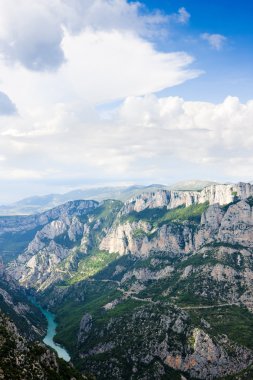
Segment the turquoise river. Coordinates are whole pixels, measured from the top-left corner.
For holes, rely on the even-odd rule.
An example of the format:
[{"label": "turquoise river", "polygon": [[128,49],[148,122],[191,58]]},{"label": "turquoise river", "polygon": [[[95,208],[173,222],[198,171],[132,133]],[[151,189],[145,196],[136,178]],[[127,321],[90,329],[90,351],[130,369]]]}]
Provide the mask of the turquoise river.
[{"label": "turquoise river", "polygon": [[43,340],[44,343],[54,349],[57,353],[59,358],[61,358],[68,362],[71,359],[67,351],[60,345],[54,342],[54,336],[56,335],[56,331],[57,323],[55,322],[55,318],[54,314],[53,314],[47,310],[44,309],[33,297],[29,297],[30,301],[41,311],[46,318],[48,323],[47,332],[47,334]]}]

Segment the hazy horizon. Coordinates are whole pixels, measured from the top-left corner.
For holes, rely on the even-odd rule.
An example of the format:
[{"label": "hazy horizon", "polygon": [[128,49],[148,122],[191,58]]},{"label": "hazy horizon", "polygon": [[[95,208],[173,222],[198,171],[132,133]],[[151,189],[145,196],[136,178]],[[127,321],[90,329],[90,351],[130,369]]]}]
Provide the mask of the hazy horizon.
[{"label": "hazy horizon", "polygon": [[239,4],[225,0],[218,2],[163,1],[145,0],[140,2],[123,0],[103,1],[41,0],[0,1],[0,205],[33,195],[65,192],[84,186],[96,186],[126,184],[173,183],[194,178],[222,182],[249,181],[253,158],[253,134],[252,130],[253,110],[252,21],[253,3],[247,0]]},{"label": "hazy horizon", "polygon": [[168,188],[178,184],[182,184],[196,182],[207,182],[221,184],[235,184],[241,182],[248,183],[252,183],[252,180],[240,181],[221,181],[202,179],[194,179],[190,178],[185,180],[182,179],[178,181],[165,183],[158,182],[142,183],[127,182],[121,183],[109,183],[87,184],[80,184],[76,186],[56,186],[54,191],[48,192],[46,187],[41,186],[41,184],[38,185],[38,192],[24,193],[16,191],[14,197],[8,198],[0,204],[0,206],[5,206],[21,201],[35,197],[44,197],[52,195],[62,195],[77,191],[105,189],[108,188],[110,189],[125,188],[127,189],[133,187],[148,187],[154,185],[158,185],[167,186]]}]

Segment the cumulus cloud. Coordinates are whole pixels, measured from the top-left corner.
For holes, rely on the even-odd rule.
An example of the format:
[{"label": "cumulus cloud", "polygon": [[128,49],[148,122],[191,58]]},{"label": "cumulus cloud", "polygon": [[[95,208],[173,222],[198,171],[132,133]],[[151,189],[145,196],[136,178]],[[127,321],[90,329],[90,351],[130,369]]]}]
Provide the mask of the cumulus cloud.
[{"label": "cumulus cloud", "polygon": [[[150,38],[160,26],[169,19],[158,12],[150,14],[137,2],[128,2],[124,0],[96,0],[92,1],[70,0],[22,0],[18,2],[11,0],[7,2],[0,0],[0,79],[2,94],[0,98],[1,114],[14,113],[16,104],[19,112],[14,118],[0,117],[0,180],[39,180],[46,181],[52,179],[66,180],[70,181],[80,177],[95,178],[115,177],[115,173],[123,178],[122,171],[130,169],[134,165],[133,177],[142,166],[143,156],[147,159],[157,155],[137,141],[142,139],[143,128],[133,132],[127,122],[121,123],[118,110],[113,113],[117,116],[111,120],[102,120],[96,109],[96,105],[155,92],[184,82],[200,75],[200,72],[189,68],[194,58],[184,52],[159,52]],[[153,134],[147,134],[146,138],[154,139]],[[144,175],[153,170],[150,166]]]},{"label": "cumulus cloud", "polygon": [[0,148],[5,160],[1,162],[2,171],[0,173],[1,178],[25,178],[26,172],[28,178],[48,180],[52,179],[103,178],[107,181],[117,178],[119,182],[131,179],[135,181],[162,180],[169,183],[172,174],[180,169],[181,174],[187,176],[187,172],[193,168],[204,176],[208,173],[217,174],[217,167],[220,176],[246,179],[253,163],[253,136],[252,132],[253,100],[243,104],[237,98],[229,97],[219,104],[204,102],[189,102],[177,97],[158,98],[152,95],[141,97],[128,97],[122,105],[113,111],[108,119],[104,120],[93,110],[82,115],[77,105],[65,111],[63,106],[57,106],[46,124],[53,126],[54,133],[50,132],[42,134],[30,133],[19,135],[13,132],[13,121],[9,121],[5,131],[1,133]]},{"label": "cumulus cloud", "polygon": [[[193,177],[198,167],[198,176],[205,175],[207,168],[216,172],[219,164],[221,173],[235,175],[245,161],[244,168],[248,169],[252,162],[253,141],[251,122],[253,115],[253,101],[242,105],[237,98],[228,98],[220,104],[197,102],[187,102],[177,97],[159,98],[151,94],[160,90],[177,85],[200,75],[199,71],[191,69],[192,57],[184,52],[160,52],[150,39],[155,25],[161,26],[168,19],[159,13],[150,14],[141,8],[141,3],[122,0],[39,0],[35,2],[31,0],[9,1],[0,0],[0,48],[1,52],[0,67],[0,114],[4,115],[16,113],[16,117],[0,117],[0,180],[59,181],[76,181],[82,178],[94,180],[142,181],[154,181],[169,182],[169,176],[180,170],[183,176],[190,168]],[[108,111],[104,119],[97,109],[98,105],[116,101],[121,101],[121,105]],[[176,22],[185,24],[191,15],[182,7],[177,14]]]},{"label": "cumulus cloud", "polygon": [[213,34],[205,33],[201,35],[201,37],[202,39],[208,42],[211,47],[216,50],[220,50],[223,48],[224,44],[225,43],[227,39],[224,35],[218,34]]},{"label": "cumulus cloud", "polygon": [[154,92],[169,87],[174,86],[199,75],[200,71],[192,70],[188,67],[194,58],[183,52],[165,53],[158,52],[151,43],[129,32],[115,31],[96,31],[89,29],[74,36],[65,32],[62,44],[62,48],[66,57],[66,63],[55,72],[32,72],[21,66],[11,67],[0,62],[0,78],[3,90],[8,93],[18,107],[21,115],[26,113],[26,110],[41,108],[46,108],[45,115],[50,112],[49,108],[56,103],[70,104],[68,103],[96,104],[111,101],[131,95],[141,95]]},{"label": "cumulus cloud", "polygon": [[0,50],[5,59],[11,62],[19,62],[27,68],[36,71],[55,70],[65,61],[64,52],[61,45],[64,36],[63,29],[67,30],[68,33],[75,34],[79,33],[86,28],[91,28],[94,30],[113,31],[111,30],[132,31],[141,36],[152,34],[155,26],[162,24],[166,21],[166,17],[157,12],[152,14],[140,12],[143,6],[138,2],[129,3],[125,0],[88,0],[84,1],[80,0],[39,0],[35,1],[31,0],[8,0],[10,1],[0,0]]},{"label": "cumulus cloud", "polygon": [[0,91],[0,116],[16,115],[17,111],[16,106],[6,94]]}]

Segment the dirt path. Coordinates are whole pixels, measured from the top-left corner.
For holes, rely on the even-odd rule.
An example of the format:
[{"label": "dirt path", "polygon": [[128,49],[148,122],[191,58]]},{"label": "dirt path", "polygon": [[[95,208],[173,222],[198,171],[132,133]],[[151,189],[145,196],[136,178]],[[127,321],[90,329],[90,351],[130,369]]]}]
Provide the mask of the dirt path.
[{"label": "dirt path", "polygon": [[227,304],[211,305],[195,306],[190,306],[182,307],[178,306],[183,310],[187,310],[202,309],[206,309],[217,308],[231,306],[240,306],[240,303],[225,303]]}]

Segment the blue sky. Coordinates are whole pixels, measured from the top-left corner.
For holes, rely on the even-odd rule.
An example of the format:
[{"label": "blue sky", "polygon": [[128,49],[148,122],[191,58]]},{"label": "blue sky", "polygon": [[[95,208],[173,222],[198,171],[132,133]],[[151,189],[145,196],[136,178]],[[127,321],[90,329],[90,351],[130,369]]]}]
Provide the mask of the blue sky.
[{"label": "blue sky", "polygon": [[0,203],[31,195],[63,191],[88,185],[170,183],[186,179],[206,179],[224,182],[252,181],[253,149],[253,93],[253,5],[251,1],[216,0],[210,1],[198,0],[135,1],[115,0],[0,0]]},{"label": "blue sky", "polygon": [[[205,71],[205,73],[193,82],[187,82],[179,86],[172,89],[163,91],[161,95],[179,95],[189,100],[204,100],[216,102],[220,102],[228,95],[239,96],[243,102],[252,98],[253,80],[253,2],[249,0],[240,1],[234,0],[213,0],[215,1],[188,0],[182,1],[178,0],[164,1],[159,0],[157,1],[144,1],[147,8],[153,11],[158,9],[166,14],[170,14],[176,12],[178,8],[183,7],[190,13],[191,17],[187,25],[181,25],[174,30],[172,34],[172,41],[157,41],[158,47],[166,51],[177,49],[185,50],[194,56],[196,60],[195,66]],[[207,46],[206,42],[200,39],[200,35],[204,33],[221,34],[227,38],[222,49],[218,51]]]}]

